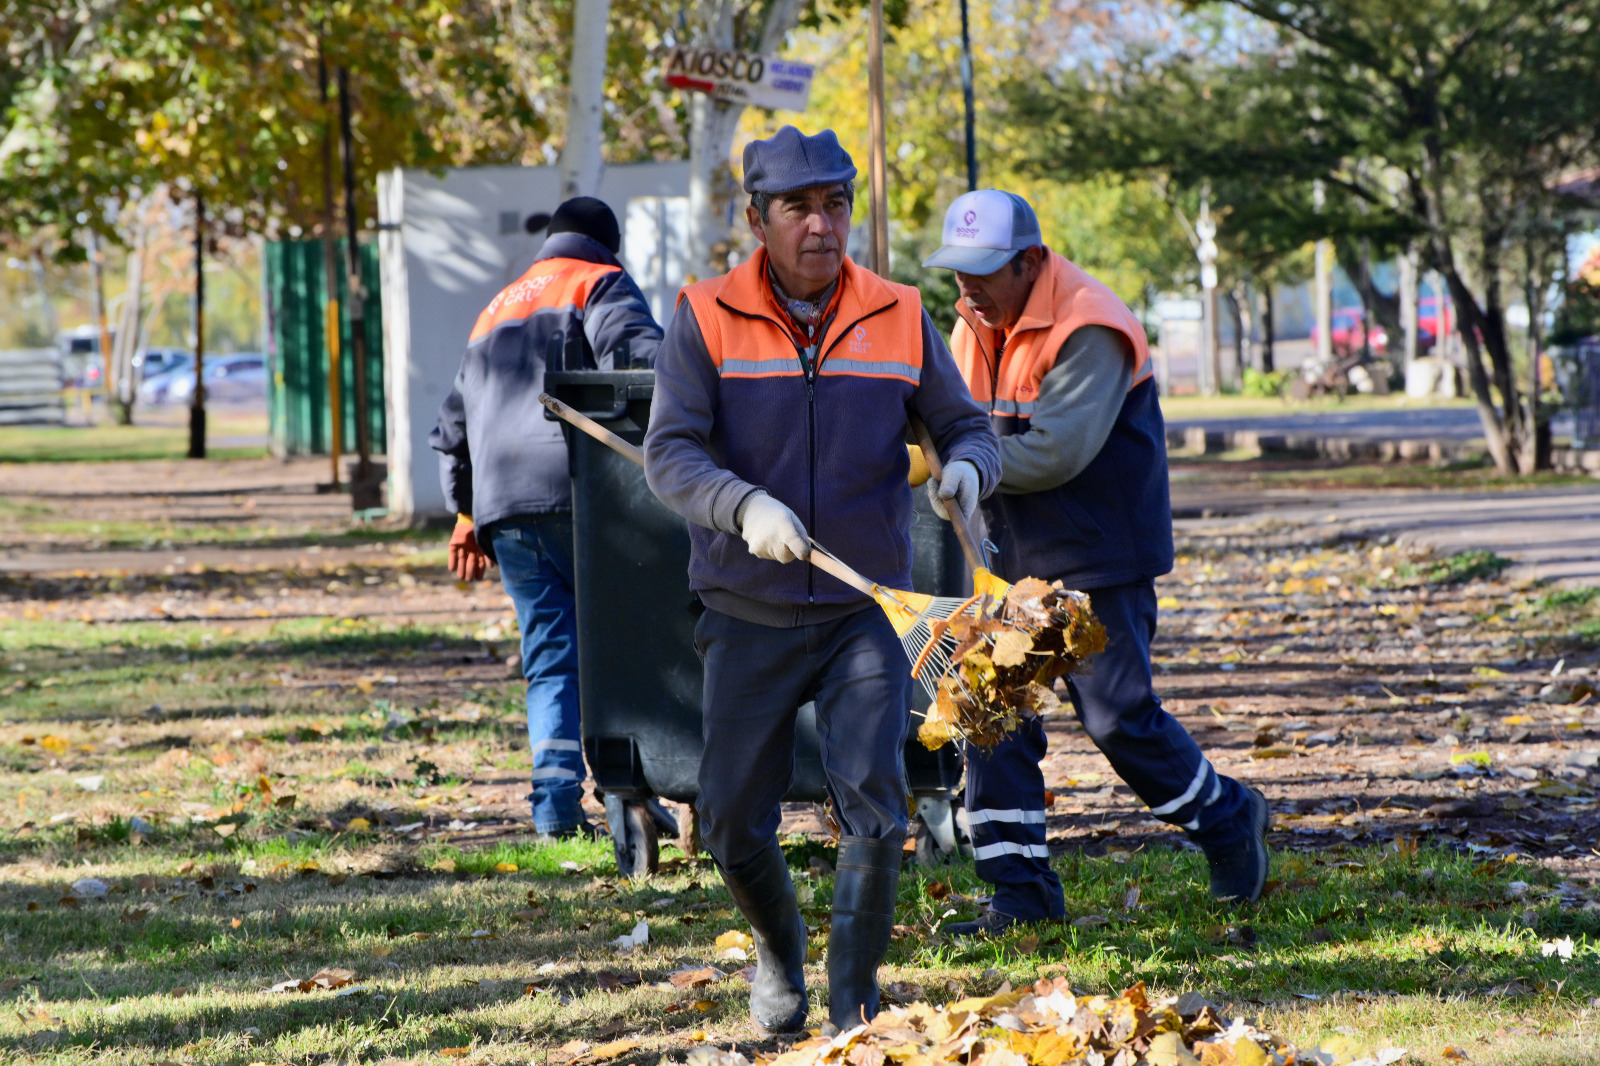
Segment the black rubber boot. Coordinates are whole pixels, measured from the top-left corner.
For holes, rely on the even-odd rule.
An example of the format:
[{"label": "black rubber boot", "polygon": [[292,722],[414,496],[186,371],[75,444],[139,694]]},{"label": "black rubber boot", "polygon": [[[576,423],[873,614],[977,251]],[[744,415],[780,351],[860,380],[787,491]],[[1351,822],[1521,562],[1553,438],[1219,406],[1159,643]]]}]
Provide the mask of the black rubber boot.
[{"label": "black rubber boot", "polygon": [[799,909],[794,888],[782,850],[774,843],[754,858],[733,869],[722,869],[723,880],[741,913],[751,926],[757,957],[757,971],[752,984],[750,1002],[751,1018],[760,1029],[770,1033],[791,1033],[803,1030],[807,1013],[807,998],[804,982],[804,968],[807,952],[807,930]]},{"label": "black rubber boot", "polygon": [[894,927],[895,904],[902,857],[901,841],[844,836],[839,843],[828,952],[829,1006],[830,1023],[842,1032],[874,1018],[880,1005],[877,972],[886,955]]}]

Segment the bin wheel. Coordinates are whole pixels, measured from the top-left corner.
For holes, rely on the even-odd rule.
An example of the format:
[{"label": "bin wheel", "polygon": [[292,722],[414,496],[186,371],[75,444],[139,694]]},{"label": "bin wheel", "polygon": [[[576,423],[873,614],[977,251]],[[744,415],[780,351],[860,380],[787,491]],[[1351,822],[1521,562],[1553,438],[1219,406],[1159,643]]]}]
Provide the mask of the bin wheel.
[{"label": "bin wheel", "polygon": [[945,798],[921,798],[917,804],[917,825],[914,838],[916,862],[920,865],[928,867],[961,862],[973,858],[970,829],[963,808]]},{"label": "bin wheel", "polygon": [[659,868],[659,829],[648,807],[642,801],[627,801],[609,794],[605,799],[608,827],[612,836],[614,853],[619,873],[623,877],[635,880],[646,879]]}]

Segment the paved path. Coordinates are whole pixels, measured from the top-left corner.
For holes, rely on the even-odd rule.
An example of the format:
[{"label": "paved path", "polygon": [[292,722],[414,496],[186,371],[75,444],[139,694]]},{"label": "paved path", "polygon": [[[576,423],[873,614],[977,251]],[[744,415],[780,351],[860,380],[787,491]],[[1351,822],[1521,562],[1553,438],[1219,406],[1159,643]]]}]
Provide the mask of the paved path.
[{"label": "paved path", "polygon": [[[1365,440],[1434,440],[1466,442],[1482,438],[1482,428],[1476,408],[1467,406],[1362,410],[1285,411],[1281,414],[1226,417],[1207,417],[1167,420],[1168,430],[1179,431],[1194,427],[1220,432],[1254,431],[1265,434],[1306,435]],[[1571,435],[1571,418],[1563,413],[1552,421],[1553,433],[1558,437]]]},{"label": "paved path", "polygon": [[1180,482],[1174,484],[1174,504],[1178,514],[1203,514],[1203,507],[1222,517],[1182,517],[1175,523],[1180,532],[1219,533],[1231,528],[1259,529],[1270,523],[1300,525],[1322,536],[1376,537],[1388,533],[1400,542],[1433,548],[1442,554],[1489,549],[1515,562],[1507,575],[1513,579],[1548,580],[1570,585],[1600,585],[1600,485],[1570,488],[1459,493],[1428,491],[1307,493],[1259,492]]}]

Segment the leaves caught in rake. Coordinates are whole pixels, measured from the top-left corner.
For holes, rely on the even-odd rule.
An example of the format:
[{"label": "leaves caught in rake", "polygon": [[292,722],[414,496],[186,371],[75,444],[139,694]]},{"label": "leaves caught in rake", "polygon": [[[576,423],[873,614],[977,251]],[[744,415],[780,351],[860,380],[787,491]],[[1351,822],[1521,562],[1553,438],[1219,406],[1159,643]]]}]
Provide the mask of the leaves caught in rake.
[{"label": "leaves caught in rake", "polygon": [[945,618],[931,622],[929,638],[914,659],[913,672],[933,697],[917,736],[930,750],[956,739],[991,748],[1028,718],[1060,708],[1052,686],[1056,679],[1082,670],[1086,660],[1106,647],[1106,630],[1093,613],[1087,594],[1028,577],[1008,588],[1002,600],[986,595],[975,596]]}]

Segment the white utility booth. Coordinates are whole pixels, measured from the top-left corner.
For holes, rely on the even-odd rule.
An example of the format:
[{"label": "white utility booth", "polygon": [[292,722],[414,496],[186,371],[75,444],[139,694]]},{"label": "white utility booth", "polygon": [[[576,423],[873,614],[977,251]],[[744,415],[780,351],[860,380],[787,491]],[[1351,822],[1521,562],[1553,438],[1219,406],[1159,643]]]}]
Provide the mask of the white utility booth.
[{"label": "white utility booth", "polygon": [[[525,232],[524,221],[532,212],[552,212],[560,200],[557,168],[506,166],[428,170],[398,169],[379,175],[378,192],[388,442],[388,508],[392,516],[414,523],[447,515],[439,479],[438,456],[427,444],[441,404],[451,388],[467,338],[481,310],[500,291],[527,271],[545,236]],[[642,289],[658,321],[666,326],[685,276],[689,167],[686,161],[606,167],[596,195],[612,206],[623,226],[622,261]]]}]

